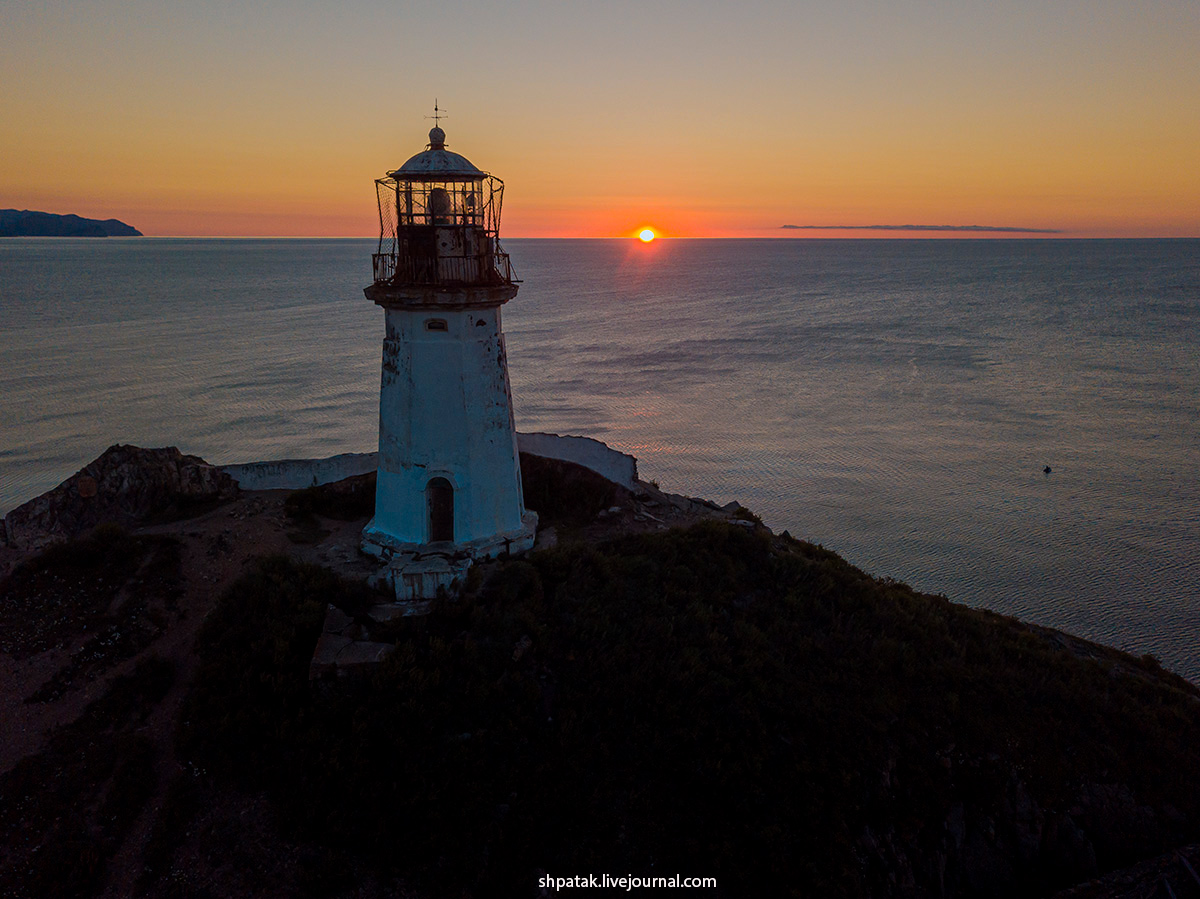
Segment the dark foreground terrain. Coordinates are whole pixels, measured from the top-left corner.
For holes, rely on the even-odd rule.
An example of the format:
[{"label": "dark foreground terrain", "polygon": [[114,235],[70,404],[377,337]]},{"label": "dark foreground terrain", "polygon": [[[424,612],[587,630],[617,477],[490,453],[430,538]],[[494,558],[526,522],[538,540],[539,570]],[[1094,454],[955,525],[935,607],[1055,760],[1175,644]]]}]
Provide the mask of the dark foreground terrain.
[{"label": "dark foreground terrain", "polygon": [[[369,513],[370,483],[284,494],[244,494],[190,518],[125,529],[107,526],[36,556],[9,554],[0,593],[0,656],[6,748],[0,759],[0,896],[537,896],[539,877],[581,874],[715,876],[720,896],[1048,896],[1076,885],[1073,897],[1200,896],[1187,868],[1199,863],[1200,747],[1200,691],[1155,663],[869,577],[823,548],[770,533],[743,510],[717,511],[651,490],[634,496],[558,463],[525,459],[527,491],[558,546],[474,569],[461,597],[436,601],[430,615],[377,624],[364,613],[381,598],[358,579],[353,537]],[[310,681],[309,660],[331,603],[395,651],[362,676]]]}]

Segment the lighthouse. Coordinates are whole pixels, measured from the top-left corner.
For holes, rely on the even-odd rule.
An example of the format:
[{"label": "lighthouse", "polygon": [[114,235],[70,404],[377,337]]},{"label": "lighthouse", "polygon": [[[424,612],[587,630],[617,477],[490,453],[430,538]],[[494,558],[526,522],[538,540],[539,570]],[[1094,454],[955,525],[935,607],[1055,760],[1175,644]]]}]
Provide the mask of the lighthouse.
[{"label": "lighthouse", "polygon": [[366,297],[383,308],[385,315],[379,423],[379,447],[375,515],[363,532],[363,549],[396,562],[434,555],[475,559],[531,548],[538,518],[525,510],[501,313],[502,307],[518,293],[518,281],[498,239],[504,183],[447,148],[445,131],[435,123],[426,148],[376,182],[381,229],[378,251],[373,256],[373,283],[364,290]]}]

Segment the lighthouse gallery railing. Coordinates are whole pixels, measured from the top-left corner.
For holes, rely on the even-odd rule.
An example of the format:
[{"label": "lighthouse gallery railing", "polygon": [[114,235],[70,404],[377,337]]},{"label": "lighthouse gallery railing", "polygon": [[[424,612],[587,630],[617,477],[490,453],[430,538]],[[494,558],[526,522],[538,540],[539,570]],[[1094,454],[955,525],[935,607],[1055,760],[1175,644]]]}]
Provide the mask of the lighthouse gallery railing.
[{"label": "lighthouse gallery railing", "polygon": [[462,286],[518,283],[509,255],[501,249],[497,241],[492,252],[483,254],[430,256],[389,253],[377,253],[372,255],[374,283],[422,286]]}]

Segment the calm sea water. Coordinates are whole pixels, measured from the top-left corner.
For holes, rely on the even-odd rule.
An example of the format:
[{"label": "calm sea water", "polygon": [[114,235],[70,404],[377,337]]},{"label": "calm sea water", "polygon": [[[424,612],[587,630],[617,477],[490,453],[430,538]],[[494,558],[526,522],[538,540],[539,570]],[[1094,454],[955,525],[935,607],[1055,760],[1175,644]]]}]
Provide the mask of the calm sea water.
[{"label": "calm sea water", "polygon": [[[746,503],[772,527],[825,544],[872,573],[1131,650],[1156,653],[1170,667],[1200,682],[1200,241],[608,241],[506,241],[525,284],[504,312],[518,428],[594,436],[638,456],[642,474],[669,490]],[[54,486],[114,442],[176,446],[218,463],[374,449],[383,314],[364,298],[372,240],[0,240],[0,512]]]}]

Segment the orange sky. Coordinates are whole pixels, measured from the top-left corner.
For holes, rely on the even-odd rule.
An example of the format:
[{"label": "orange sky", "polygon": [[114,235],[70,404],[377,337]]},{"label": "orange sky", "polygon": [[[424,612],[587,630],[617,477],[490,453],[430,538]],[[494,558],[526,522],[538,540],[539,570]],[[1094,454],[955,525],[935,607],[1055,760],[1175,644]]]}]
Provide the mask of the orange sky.
[{"label": "orange sky", "polygon": [[[986,5],[868,0],[825,8],[773,1],[672,3],[421,2],[404,6],[356,0],[332,9],[318,3],[206,4],[203,10],[146,0],[47,1],[0,6],[7,51],[0,56],[0,206],[119,218],[152,235],[374,236],[378,229],[372,180],[424,147],[434,96],[447,110],[448,145],[506,181],[505,236],[619,236],[648,225],[667,236],[824,236],[825,232],[780,230],[780,225],[976,225],[1055,229],[1067,236],[1200,236],[1200,6],[1192,2],[998,2]],[[902,233],[840,231],[835,236],[906,236]]]}]

